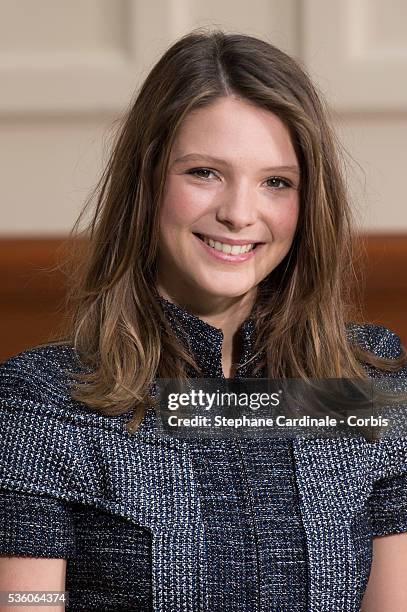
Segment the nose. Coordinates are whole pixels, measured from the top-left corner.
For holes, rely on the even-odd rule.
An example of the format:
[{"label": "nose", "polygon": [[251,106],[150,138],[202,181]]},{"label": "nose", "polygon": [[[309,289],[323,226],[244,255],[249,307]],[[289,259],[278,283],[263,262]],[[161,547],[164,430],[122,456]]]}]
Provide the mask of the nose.
[{"label": "nose", "polygon": [[222,201],[218,206],[216,216],[218,221],[227,225],[232,229],[238,230],[255,223],[257,219],[257,212],[255,198],[257,197],[242,185],[222,194]]}]

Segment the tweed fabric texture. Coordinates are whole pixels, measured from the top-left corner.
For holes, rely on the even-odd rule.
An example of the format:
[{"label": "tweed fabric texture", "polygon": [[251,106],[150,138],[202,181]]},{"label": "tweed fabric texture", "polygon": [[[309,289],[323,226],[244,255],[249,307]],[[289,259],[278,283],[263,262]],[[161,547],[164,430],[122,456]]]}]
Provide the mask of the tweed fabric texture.
[{"label": "tweed fabric texture", "polygon": [[[206,440],[190,442],[196,454],[195,471],[199,476],[200,496],[203,504],[206,529],[209,565],[209,582],[208,601],[210,610],[249,610],[260,609],[263,601],[270,612],[286,611],[301,612],[306,610],[306,584],[307,578],[305,538],[299,510],[294,473],[292,444],[290,440],[273,438],[249,439]],[[221,361],[223,332],[161,297],[162,305],[173,330],[177,332],[194,355],[206,378],[224,378]],[[241,326],[241,357],[233,378],[253,377],[252,370],[259,357],[252,361],[254,322],[250,316]]]},{"label": "tweed fabric texture", "polygon": [[[130,437],[123,427],[129,416],[105,417],[70,399],[68,391],[69,373],[81,367],[70,345],[50,345],[21,352],[0,366],[0,554],[66,558],[70,610],[137,610],[161,612],[239,612],[243,610],[253,612],[357,612],[366,586],[371,564],[371,537],[377,535],[407,531],[407,476],[406,443],[403,439],[370,444],[361,439],[335,440],[291,440],[272,438],[258,439],[182,441],[157,437],[154,412],[149,410],[138,432]],[[223,377],[221,365],[222,332],[161,297],[160,300],[169,322],[195,356],[207,378]],[[374,325],[348,326],[349,337],[381,356],[396,357],[401,349],[398,337],[386,328]],[[242,356],[235,377],[250,376],[250,364],[244,365],[252,354],[253,320],[247,319],[242,326]],[[387,374],[404,385],[405,369]],[[368,367],[369,376],[378,377],[384,374]]]}]

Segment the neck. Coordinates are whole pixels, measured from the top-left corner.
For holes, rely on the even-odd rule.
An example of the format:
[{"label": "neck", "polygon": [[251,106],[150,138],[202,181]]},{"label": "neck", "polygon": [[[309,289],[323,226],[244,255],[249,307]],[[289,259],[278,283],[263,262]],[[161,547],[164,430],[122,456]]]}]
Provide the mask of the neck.
[{"label": "neck", "polygon": [[242,296],[232,298],[212,296],[210,300],[197,299],[193,292],[189,292],[188,296],[182,295],[178,295],[173,291],[166,290],[165,287],[158,285],[157,290],[159,294],[167,300],[178,305],[207,323],[212,326],[222,331],[223,335],[222,352],[222,367],[225,377],[232,377],[242,349],[242,341],[239,330],[243,322],[249,317],[252,310],[254,300],[252,291]]}]

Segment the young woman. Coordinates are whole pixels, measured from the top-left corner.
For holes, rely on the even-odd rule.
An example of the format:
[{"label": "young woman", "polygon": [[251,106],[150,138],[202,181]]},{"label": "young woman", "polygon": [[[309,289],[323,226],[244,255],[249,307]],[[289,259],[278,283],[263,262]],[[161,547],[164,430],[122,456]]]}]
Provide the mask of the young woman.
[{"label": "young woman", "polygon": [[407,356],[396,334],[379,325],[361,323],[349,297],[352,280],[351,217],[336,142],[322,101],[301,64],[267,42],[249,36],[196,30],[177,41],[153,67],[123,122],[108,165],[96,191],[97,203],[79,262],[72,271],[69,301],[73,317],[66,339],[29,349],[1,364],[0,490],[0,591],[68,591],[70,610],[185,612],[378,612],[407,609],[407,445],[404,438],[370,441],[359,435],[347,438],[257,437],[186,439],[158,435],[154,398],[156,378],[388,378],[401,386],[407,375]]}]

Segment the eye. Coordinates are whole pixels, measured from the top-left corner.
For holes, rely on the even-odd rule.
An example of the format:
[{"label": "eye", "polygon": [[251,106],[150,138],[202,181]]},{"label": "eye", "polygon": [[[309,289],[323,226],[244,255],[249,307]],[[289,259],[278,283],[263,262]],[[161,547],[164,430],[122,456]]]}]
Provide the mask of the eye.
[{"label": "eye", "polygon": [[207,173],[212,174],[216,176],[214,172],[210,169],[206,168],[194,168],[192,169],[187,171],[187,174],[190,174],[198,177],[199,178],[203,178],[201,179],[206,180],[210,177],[201,175],[198,173]]},{"label": "eye", "polygon": [[[216,177],[216,173],[212,170],[208,168],[201,167],[199,168],[194,168],[187,171],[186,173],[195,176],[204,180],[207,180],[211,177],[209,175],[211,174]],[[271,177],[265,182],[274,181],[274,185],[271,186],[272,189],[281,190],[287,188],[289,188],[293,186],[291,182],[287,179],[280,177]],[[275,185],[280,183],[280,186]]]},{"label": "eye", "polygon": [[[274,185],[270,186],[273,188],[279,190],[286,188],[292,187],[292,183],[286,179],[279,177],[271,177],[265,182],[274,181]],[[282,184],[282,187],[278,187],[277,188],[276,183],[278,183]]]}]

